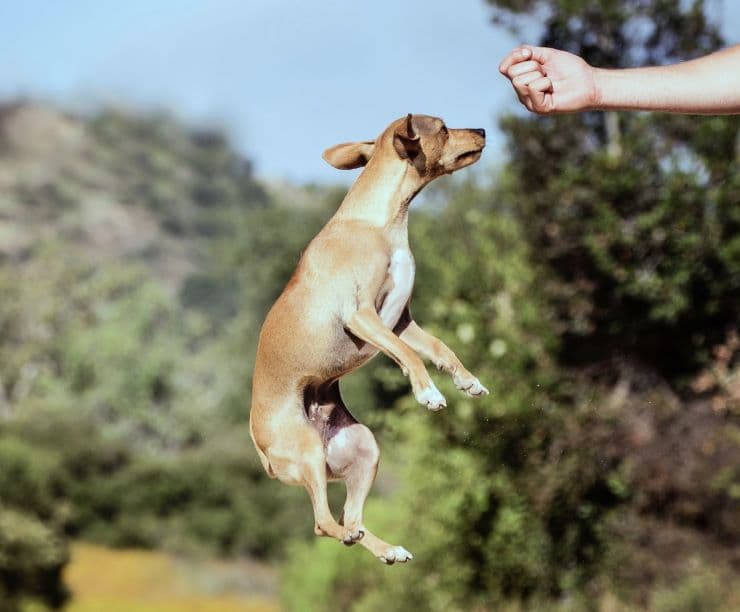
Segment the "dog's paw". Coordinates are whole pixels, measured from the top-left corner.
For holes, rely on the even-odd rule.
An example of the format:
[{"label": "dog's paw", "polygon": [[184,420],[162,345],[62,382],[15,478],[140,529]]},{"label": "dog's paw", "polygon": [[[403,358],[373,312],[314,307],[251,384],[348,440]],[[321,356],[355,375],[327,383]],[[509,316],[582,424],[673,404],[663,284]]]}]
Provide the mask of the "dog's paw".
[{"label": "dog's paw", "polygon": [[351,546],[363,538],[365,534],[365,531],[363,527],[356,527],[358,528],[347,529],[342,537],[342,542],[347,546]]},{"label": "dog's paw", "polygon": [[415,395],[417,401],[421,404],[426,406],[430,411],[437,411],[446,407],[446,401],[444,397],[431,381],[428,386],[424,388]]},{"label": "dog's paw", "polygon": [[480,397],[489,394],[489,390],[474,376],[471,373],[466,376],[455,376],[453,380],[457,388],[464,392],[471,397]]},{"label": "dog's paw", "polygon": [[377,559],[386,564],[391,565],[397,562],[401,564],[413,559],[413,555],[402,546],[390,546],[379,555]]}]

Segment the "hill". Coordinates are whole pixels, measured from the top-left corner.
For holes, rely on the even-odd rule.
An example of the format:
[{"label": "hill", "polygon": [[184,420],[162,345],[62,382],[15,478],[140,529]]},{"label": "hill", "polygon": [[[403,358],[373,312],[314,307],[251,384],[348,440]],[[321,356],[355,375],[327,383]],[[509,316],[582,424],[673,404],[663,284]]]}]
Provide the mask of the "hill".
[{"label": "hill", "polygon": [[[111,545],[158,547],[203,554],[275,556],[286,539],[275,534],[310,533],[310,522],[290,503],[300,492],[269,488],[267,499],[262,492],[267,479],[251,450],[246,424],[251,356],[264,305],[284,279],[321,210],[322,191],[262,187],[252,175],[250,162],[234,152],[225,136],[217,130],[186,127],[162,114],[137,115],[110,109],[83,117],[35,103],[21,102],[0,107],[0,470],[0,594],[39,593],[52,603],[63,597],[59,570],[67,560],[66,537],[81,537]],[[265,216],[281,217],[297,193],[301,204],[290,212],[295,236],[288,240],[262,227]],[[278,249],[262,251],[273,240]]]}]

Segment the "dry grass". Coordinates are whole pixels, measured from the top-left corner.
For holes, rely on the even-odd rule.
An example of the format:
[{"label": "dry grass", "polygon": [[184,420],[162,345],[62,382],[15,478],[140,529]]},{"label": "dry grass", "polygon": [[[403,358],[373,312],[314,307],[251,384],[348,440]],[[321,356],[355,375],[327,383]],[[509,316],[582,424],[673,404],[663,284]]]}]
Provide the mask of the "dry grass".
[{"label": "dry grass", "polygon": [[86,544],[75,544],[72,559],[65,573],[65,580],[73,593],[73,599],[67,608],[68,612],[195,612],[276,612],[279,608],[275,595],[276,583],[274,571],[263,565],[252,562],[226,562],[182,560],[164,553],[135,550],[112,550]]}]

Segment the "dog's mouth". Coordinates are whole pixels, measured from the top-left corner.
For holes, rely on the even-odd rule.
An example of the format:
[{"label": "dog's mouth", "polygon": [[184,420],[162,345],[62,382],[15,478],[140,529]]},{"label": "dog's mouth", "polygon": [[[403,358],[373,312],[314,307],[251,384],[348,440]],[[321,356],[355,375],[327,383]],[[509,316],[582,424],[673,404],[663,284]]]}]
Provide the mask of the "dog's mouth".
[{"label": "dog's mouth", "polygon": [[455,160],[457,164],[458,163],[464,164],[468,163],[472,163],[481,157],[482,149],[474,149],[457,156]]}]

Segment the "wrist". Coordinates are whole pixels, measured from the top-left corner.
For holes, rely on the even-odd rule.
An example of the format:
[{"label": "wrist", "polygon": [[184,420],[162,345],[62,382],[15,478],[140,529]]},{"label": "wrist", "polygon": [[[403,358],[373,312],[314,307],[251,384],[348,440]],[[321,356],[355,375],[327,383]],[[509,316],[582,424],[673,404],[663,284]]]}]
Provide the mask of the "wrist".
[{"label": "wrist", "polygon": [[608,91],[609,71],[605,69],[591,67],[591,93],[589,103],[589,110],[606,110],[608,107]]}]

